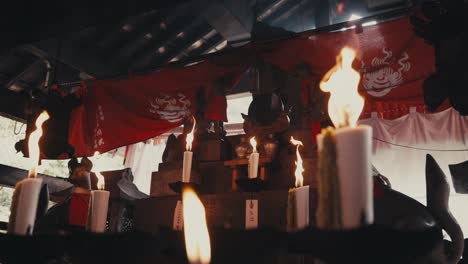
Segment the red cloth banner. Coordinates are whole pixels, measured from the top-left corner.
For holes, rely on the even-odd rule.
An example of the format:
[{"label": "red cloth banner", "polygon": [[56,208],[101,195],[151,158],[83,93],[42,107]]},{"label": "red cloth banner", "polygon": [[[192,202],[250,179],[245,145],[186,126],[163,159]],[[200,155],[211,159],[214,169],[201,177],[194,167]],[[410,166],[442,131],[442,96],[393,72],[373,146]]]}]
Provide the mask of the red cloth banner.
[{"label": "red cloth banner", "polygon": [[390,102],[399,104],[399,109],[403,105],[407,107],[413,106],[417,100],[417,105],[423,105],[423,96],[422,83],[435,69],[434,48],[415,35],[413,28],[408,18],[404,18],[396,20],[362,28],[362,32],[358,32],[355,28],[330,33],[314,34],[306,33],[296,38],[276,43],[263,53],[266,59],[287,71],[292,71],[299,63],[305,63],[310,66],[315,77],[310,79],[312,83],[307,86],[312,89],[317,86],[323,75],[336,63],[335,59],[341,48],[347,46],[357,50],[357,57],[353,67],[360,70],[362,77],[359,88],[366,101],[365,112],[378,111],[382,108],[387,108]]},{"label": "red cloth banner", "polygon": [[224,96],[218,96],[213,92],[215,80],[219,77],[242,74],[245,68],[241,66],[229,67],[229,71],[222,67],[215,66],[210,63],[201,63],[190,67],[178,68],[166,68],[156,73],[145,76],[137,76],[126,79],[106,80],[96,80],[87,85],[87,93],[82,99],[83,104],[71,114],[69,137],[69,142],[75,149],[75,156],[90,156],[96,151],[103,153],[121,146],[129,145],[138,142],[157,136],[181,125],[184,119],[191,116],[196,110],[196,97],[199,92],[204,95],[207,103],[205,110],[205,116],[213,120],[226,121],[226,105]]}]

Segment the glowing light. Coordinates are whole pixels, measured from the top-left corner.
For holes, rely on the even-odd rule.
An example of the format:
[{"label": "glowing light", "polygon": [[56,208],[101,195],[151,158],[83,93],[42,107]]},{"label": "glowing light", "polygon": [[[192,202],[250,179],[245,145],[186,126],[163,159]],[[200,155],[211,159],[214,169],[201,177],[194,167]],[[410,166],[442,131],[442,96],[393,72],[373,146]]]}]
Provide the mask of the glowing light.
[{"label": "glowing light", "polygon": [[377,24],[377,21],[369,21],[362,24],[363,27],[372,26]]},{"label": "glowing light", "polygon": [[35,122],[36,130],[31,133],[29,137],[28,143],[28,147],[29,155],[31,163],[31,168],[29,172],[28,176],[33,178],[37,176],[37,167],[39,163],[40,155],[39,141],[43,134],[43,130],[42,127],[43,123],[49,119],[50,117],[47,111],[43,111],[38,117]]},{"label": "glowing light", "polygon": [[362,18],[363,17],[355,14],[351,14],[351,15],[348,20],[349,21],[357,20]]},{"label": "glowing light", "polygon": [[290,142],[294,145],[296,146],[296,159],[295,163],[296,167],[295,174],[295,186],[296,188],[304,186],[303,185],[303,180],[304,182],[303,174],[304,170],[303,165],[303,161],[300,154],[299,149],[300,146],[304,146],[303,145],[302,141],[296,140],[291,136]]},{"label": "glowing light", "polygon": [[355,126],[364,106],[364,99],[358,94],[358,86],[360,79],[360,74],[352,68],[352,64],[356,55],[355,51],[345,46],[341,51],[336,60],[337,61],[336,65],[327,72],[320,83],[320,89],[325,92],[330,92],[330,98],[328,104],[328,113],[332,121],[336,128],[347,126],[353,127]]},{"label": "glowing light", "polygon": [[187,151],[191,151],[192,149],[192,145],[194,138],[194,134],[196,126],[196,120],[197,119],[193,118],[194,122],[193,127],[191,132],[187,134],[186,139],[186,149]]},{"label": "glowing light", "polygon": [[252,137],[250,140],[250,144],[252,145],[253,149],[253,153],[257,152],[256,145],[257,147],[257,141],[256,143],[255,137]]},{"label": "glowing light", "polygon": [[211,250],[210,239],[206,221],[205,208],[194,190],[190,188],[184,188],[182,196],[183,202],[183,208],[184,234],[187,257],[190,263],[208,264],[211,260]]}]

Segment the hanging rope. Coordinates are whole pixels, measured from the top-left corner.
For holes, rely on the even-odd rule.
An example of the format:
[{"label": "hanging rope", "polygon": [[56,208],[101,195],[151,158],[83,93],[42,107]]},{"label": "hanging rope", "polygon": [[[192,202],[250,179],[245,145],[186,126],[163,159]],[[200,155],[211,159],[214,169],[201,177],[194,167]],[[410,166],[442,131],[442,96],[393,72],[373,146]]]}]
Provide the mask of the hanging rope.
[{"label": "hanging rope", "polygon": [[403,145],[398,144],[390,142],[380,139],[374,137],[373,140],[374,140],[391,145],[403,148],[413,149],[416,150],[429,151],[448,152],[464,152],[468,151],[468,149],[438,149],[420,148]]}]

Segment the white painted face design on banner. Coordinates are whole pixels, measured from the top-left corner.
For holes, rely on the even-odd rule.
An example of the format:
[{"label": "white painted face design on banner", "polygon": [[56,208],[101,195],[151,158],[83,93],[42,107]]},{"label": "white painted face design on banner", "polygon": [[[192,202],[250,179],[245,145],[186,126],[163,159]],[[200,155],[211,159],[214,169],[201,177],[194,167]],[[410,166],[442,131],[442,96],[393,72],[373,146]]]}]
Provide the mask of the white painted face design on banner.
[{"label": "white painted face design on banner", "polygon": [[178,122],[191,115],[190,110],[191,103],[184,94],[179,93],[175,96],[163,95],[156,97],[149,101],[149,107],[148,111],[153,114],[157,115],[161,120],[165,120],[172,123]]},{"label": "white painted face design on banner", "polygon": [[[409,61],[409,55],[405,51],[399,60],[395,63],[396,58],[394,58],[392,51],[389,51],[384,48],[382,50],[384,57],[374,57],[369,67],[372,68],[379,68],[375,71],[367,72],[365,61],[361,61],[361,71],[363,74],[362,82],[364,88],[368,94],[377,97],[382,97],[389,93],[394,88],[403,83],[404,79],[404,73],[408,72],[411,68],[411,64]],[[397,69],[394,68],[397,63],[399,65]]]}]

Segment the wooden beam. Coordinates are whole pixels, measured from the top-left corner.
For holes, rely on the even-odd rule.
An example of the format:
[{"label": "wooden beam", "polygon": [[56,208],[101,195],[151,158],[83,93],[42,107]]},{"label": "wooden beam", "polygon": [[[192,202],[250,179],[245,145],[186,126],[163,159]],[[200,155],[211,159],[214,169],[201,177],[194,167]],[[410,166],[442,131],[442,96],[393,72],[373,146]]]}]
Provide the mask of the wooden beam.
[{"label": "wooden beam", "polygon": [[[11,187],[15,187],[16,183],[28,177],[28,171],[21,169],[1,164],[0,165],[0,185]],[[56,193],[71,188],[73,185],[64,178],[54,177],[42,174],[38,174],[38,177],[43,179],[43,182],[47,184],[49,189],[49,193]]]}]

